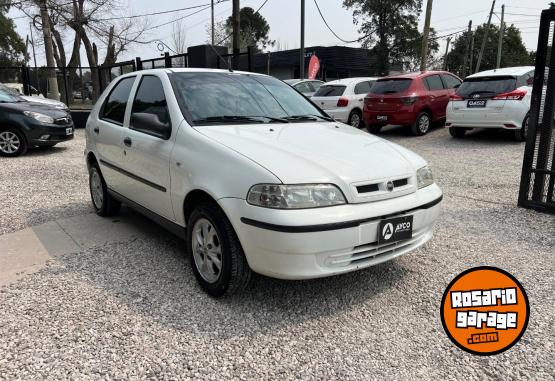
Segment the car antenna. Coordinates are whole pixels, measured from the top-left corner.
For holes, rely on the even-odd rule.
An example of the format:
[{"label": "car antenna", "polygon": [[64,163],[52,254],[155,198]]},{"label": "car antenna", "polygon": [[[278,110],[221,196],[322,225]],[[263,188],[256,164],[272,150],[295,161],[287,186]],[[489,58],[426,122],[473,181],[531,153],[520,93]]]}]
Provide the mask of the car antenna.
[{"label": "car antenna", "polygon": [[226,65],[229,72],[233,73],[233,70],[229,64],[230,63],[226,60],[224,58],[214,47],[212,44],[208,44],[217,55],[220,59],[220,60],[224,61]]}]

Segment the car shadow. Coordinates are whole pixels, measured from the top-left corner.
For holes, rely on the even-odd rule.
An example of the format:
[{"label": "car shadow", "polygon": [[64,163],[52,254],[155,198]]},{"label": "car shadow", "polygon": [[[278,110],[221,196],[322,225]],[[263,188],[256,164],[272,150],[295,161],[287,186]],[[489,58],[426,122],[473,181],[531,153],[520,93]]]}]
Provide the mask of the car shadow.
[{"label": "car shadow", "polygon": [[62,145],[58,146],[57,144],[56,146],[50,147],[33,147],[29,148],[25,156],[34,156],[36,157],[49,155],[54,154],[61,153],[69,149],[69,147]]},{"label": "car shadow", "polygon": [[[140,238],[98,246],[78,253],[67,254],[56,258],[61,264],[64,270],[85,279],[87,283],[116,299],[121,306],[150,317],[158,323],[170,326],[177,330],[190,330],[193,326],[195,335],[223,338],[252,336],[262,334],[293,325],[299,325],[306,321],[339,314],[350,309],[355,305],[370,302],[396,285],[408,272],[399,261],[391,261],[363,270],[338,276],[313,280],[295,281],[278,280],[254,274],[247,288],[240,293],[229,298],[213,299],[203,292],[197,283],[186,255],[186,242],[161,229],[153,222],[132,211],[126,211],[138,231],[142,232]],[[50,271],[61,271],[54,268]]]}]

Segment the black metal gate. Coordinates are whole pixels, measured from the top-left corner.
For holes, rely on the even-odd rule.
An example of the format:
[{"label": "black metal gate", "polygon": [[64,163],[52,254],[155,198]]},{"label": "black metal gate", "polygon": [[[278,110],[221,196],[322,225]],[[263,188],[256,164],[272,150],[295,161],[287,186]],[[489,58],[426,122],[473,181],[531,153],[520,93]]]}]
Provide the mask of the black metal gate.
[{"label": "black metal gate", "polygon": [[530,113],[528,134],[524,156],[518,206],[555,213],[554,185],[555,181],[555,138],[554,127],[555,105],[555,9],[543,10],[541,17],[535,71]]}]

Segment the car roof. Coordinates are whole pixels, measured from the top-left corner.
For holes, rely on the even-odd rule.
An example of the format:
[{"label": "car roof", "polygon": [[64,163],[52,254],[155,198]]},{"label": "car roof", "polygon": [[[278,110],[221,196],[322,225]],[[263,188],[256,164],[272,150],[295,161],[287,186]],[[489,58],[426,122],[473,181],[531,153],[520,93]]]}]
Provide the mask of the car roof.
[{"label": "car roof", "polygon": [[287,79],[283,81],[291,85],[294,85],[303,82],[309,81],[322,82],[323,84],[323,81],[316,79]]},{"label": "car roof", "polygon": [[376,77],[353,77],[351,78],[347,78],[331,81],[325,83],[325,85],[347,85],[351,84],[355,82],[370,81],[374,81],[380,78]]},{"label": "car roof", "polygon": [[482,77],[489,76],[487,77],[496,76],[518,76],[523,75],[535,69],[535,66],[521,66],[517,67],[512,67],[504,68],[489,70],[473,74],[468,76],[467,78],[473,78]]},{"label": "car roof", "polygon": [[185,72],[192,73],[221,73],[240,74],[244,74],[260,76],[266,76],[268,75],[253,72],[241,71],[235,70],[231,72],[227,69],[216,69],[194,68],[161,68],[157,69],[149,69],[131,72],[117,77],[118,78],[123,78],[133,76],[140,74],[157,74],[164,73],[168,74]]},{"label": "car roof", "polygon": [[414,72],[398,74],[380,78],[380,80],[389,79],[411,79],[420,78],[428,75],[437,74],[447,74],[455,76],[455,75],[449,72],[445,71],[417,71],[419,72]]}]

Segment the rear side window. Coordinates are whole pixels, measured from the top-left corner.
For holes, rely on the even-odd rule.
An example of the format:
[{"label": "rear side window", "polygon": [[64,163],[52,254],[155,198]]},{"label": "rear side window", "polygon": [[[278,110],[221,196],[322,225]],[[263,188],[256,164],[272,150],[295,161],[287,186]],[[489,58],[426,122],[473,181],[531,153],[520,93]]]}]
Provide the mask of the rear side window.
[{"label": "rear side window", "polygon": [[445,74],[446,75],[442,75],[442,78],[444,82],[446,88],[451,89],[455,88],[462,83],[461,82],[461,81],[455,77],[454,76]]},{"label": "rear side window", "polygon": [[313,90],[316,91],[322,86],[322,82],[316,81],[312,81],[311,83],[310,81],[312,88],[313,86]]},{"label": "rear side window", "polygon": [[170,122],[169,112],[164,91],[163,86],[159,78],[155,76],[147,75],[142,77],[141,81],[136,94],[133,104],[132,113],[146,113],[156,115],[162,124]]},{"label": "rear side window", "polygon": [[314,97],[325,97],[342,96],[346,88],[346,86],[340,85],[324,85],[319,88],[319,90],[315,93]]},{"label": "rear side window", "polygon": [[444,89],[443,84],[439,75],[432,75],[424,78],[424,82],[426,87],[429,91],[443,90]]},{"label": "rear side window", "polygon": [[302,82],[295,85],[294,86],[296,90],[302,93],[308,93],[312,92],[312,89],[308,82]]},{"label": "rear side window", "polygon": [[354,90],[355,94],[365,94],[369,93],[373,82],[366,81],[364,82],[357,83]]},{"label": "rear side window", "polygon": [[459,96],[466,97],[478,94],[484,96],[492,96],[503,93],[510,92],[516,89],[516,78],[509,76],[497,76],[493,77],[488,77],[466,78],[456,92]]},{"label": "rear side window", "polygon": [[100,118],[120,125],[123,125],[126,108],[130,93],[136,77],[128,77],[123,79],[118,83],[114,87],[107,98],[102,108]]},{"label": "rear side window", "polygon": [[386,79],[382,80],[379,80],[374,83],[371,88],[371,92],[375,94],[392,94],[401,92],[407,90],[410,86],[412,82],[412,79]]}]

